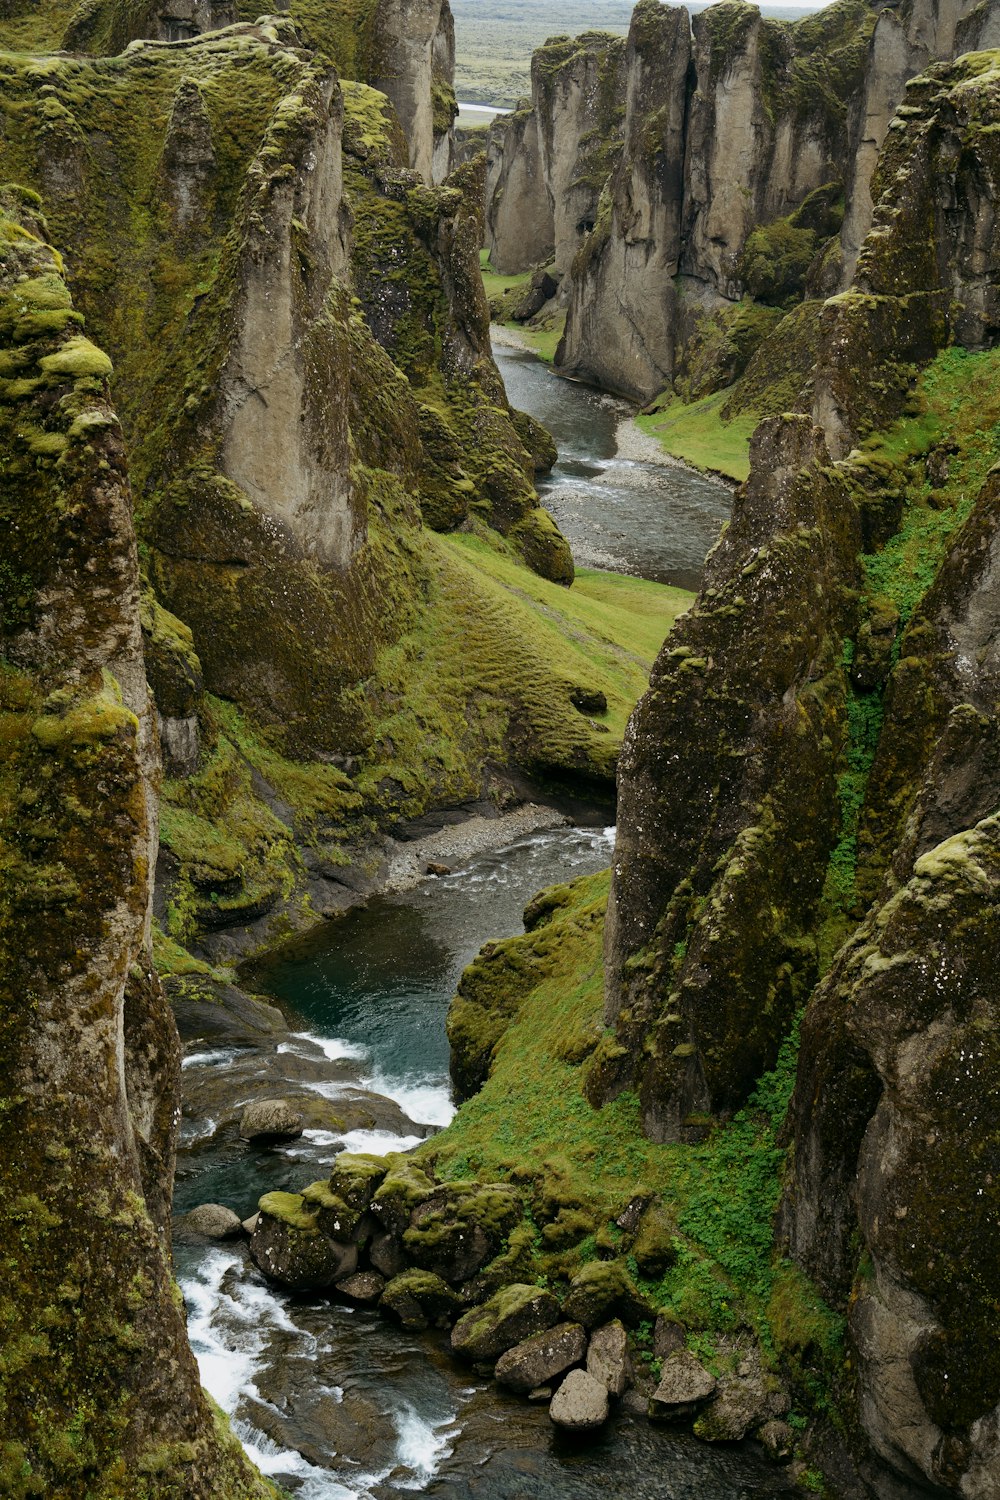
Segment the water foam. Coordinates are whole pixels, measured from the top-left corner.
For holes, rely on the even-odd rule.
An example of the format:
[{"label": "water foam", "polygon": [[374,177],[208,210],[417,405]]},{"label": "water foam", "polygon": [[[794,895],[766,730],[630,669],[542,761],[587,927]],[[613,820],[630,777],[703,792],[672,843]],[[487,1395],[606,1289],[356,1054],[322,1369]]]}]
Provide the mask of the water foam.
[{"label": "water foam", "polygon": [[345,1133],[342,1138],[342,1150],[349,1153],[366,1153],[380,1156],[390,1153],[407,1151],[420,1144],[423,1138],[418,1135],[402,1136],[386,1131],[357,1129]]},{"label": "water foam", "polygon": [[452,1101],[450,1085],[447,1081],[434,1082],[426,1080],[416,1081],[411,1078],[393,1079],[377,1071],[362,1080],[362,1086],[394,1101],[409,1119],[419,1124],[443,1127],[450,1123],[456,1112],[456,1107]]},{"label": "water foam", "polygon": [[[321,1051],[328,1061],[353,1060],[364,1060],[368,1055],[367,1049],[362,1045],[340,1038],[325,1037],[308,1032],[291,1033],[295,1040],[307,1043]],[[281,1043],[277,1049],[278,1053],[295,1052],[300,1051],[290,1043]]]},{"label": "water foam", "polygon": [[413,1480],[396,1480],[398,1488],[409,1490],[423,1490],[437,1471],[442,1461],[451,1456],[453,1449],[454,1424],[457,1414],[453,1413],[435,1423],[426,1419],[408,1404],[393,1414],[398,1439],[397,1464],[412,1471]]},{"label": "water foam", "polygon": [[228,1048],[190,1054],[183,1059],[181,1064],[182,1070],[195,1066],[218,1066],[225,1063],[229,1063],[239,1056],[240,1049]]}]

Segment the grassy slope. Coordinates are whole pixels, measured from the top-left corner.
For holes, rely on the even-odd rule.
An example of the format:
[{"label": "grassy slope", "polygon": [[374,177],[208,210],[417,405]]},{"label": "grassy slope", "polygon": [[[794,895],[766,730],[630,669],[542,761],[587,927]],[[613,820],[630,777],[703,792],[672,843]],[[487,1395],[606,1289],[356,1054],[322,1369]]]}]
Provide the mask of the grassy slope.
[{"label": "grassy slope", "polygon": [[[676,615],[689,605],[692,595],[641,580],[582,570],[570,589],[546,581],[517,561],[494,535],[422,533],[418,541],[425,603],[398,640],[381,651],[363,694],[372,742],[349,776],[331,764],[288,761],[235,705],[209,698],[208,751],[195,777],[165,783],[160,836],[197,882],[179,881],[167,914],[167,938],[183,941],[194,934],[202,888],[239,880],[239,895],[212,897],[220,911],[233,901],[232,918],[254,896],[293,897],[299,863],[295,839],[320,846],[327,860],[343,860],[384,822],[387,797],[401,818],[482,794],[483,764],[513,761],[544,779],[574,764],[585,774],[611,777],[628,713],[646,685],[653,660]],[[570,701],[573,686],[605,693],[607,714],[583,715]],[[294,813],[294,828],[264,804],[253,788],[255,771]],[[184,969],[184,955],[161,936],[156,954],[164,972]]]},{"label": "grassy slope", "polygon": [[[602,938],[609,874],[605,872],[574,882],[548,925],[500,946],[536,975],[535,983],[496,1048],[491,1076],[479,1093],[462,1105],[453,1123],[417,1153],[434,1161],[438,1175],[450,1179],[514,1180],[525,1189],[542,1232],[536,1243],[535,1271],[539,1278],[559,1286],[586,1264],[622,1256],[621,1267],[651,1302],[685,1324],[692,1347],[712,1359],[712,1338],[747,1322],[760,1333],[766,1351],[799,1360],[811,1346],[810,1360],[837,1348],[841,1328],[794,1272],[772,1256],[772,1222],[784,1153],[776,1142],[794,1077],[794,1048],[787,1048],[774,1073],[765,1077],[749,1107],[701,1146],[653,1145],[642,1136],[638,1098],[626,1092],[598,1112],[583,1097],[581,1061],[603,1031]],[[668,1267],[654,1275],[644,1274],[614,1221],[637,1193],[651,1194],[663,1205]]]},{"label": "grassy slope", "polygon": [[729,388],[687,404],[676,398],[652,414],[637,416],[636,421],[640,429],[658,440],[666,452],[698,468],[718,472],[741,481],[749,474],[749,441],[757,422],[756,415],[743,414],[726,423],[722,419],[720,413],[731,393]]},{"label": "grassy slope", "polygon": [[[586,730],[593,758],[611,768],[630,709],[645,687],[652,661],[675,616],[689,604],[691,595],[640,580],[582,571],[570,590],[541,579],[484,537],[428,534],[424,540],[434,565],[428,612],[415,630],[381,656],[376,672],[397,706],[379,728],[378,746],[391,746],[391,762],[377,752],[358,784],[361,788],[391,773],[405,781],[409,766],[439,755],[444,766],[462,752],[463,733],[454,733],[461,720],[491,749],[499,749],[521,714],[531,723],[542,757],[571,754],[568,737]],[[608,712],[597,724],[567,707],[570,685],[599,689],[607,696]]]}]

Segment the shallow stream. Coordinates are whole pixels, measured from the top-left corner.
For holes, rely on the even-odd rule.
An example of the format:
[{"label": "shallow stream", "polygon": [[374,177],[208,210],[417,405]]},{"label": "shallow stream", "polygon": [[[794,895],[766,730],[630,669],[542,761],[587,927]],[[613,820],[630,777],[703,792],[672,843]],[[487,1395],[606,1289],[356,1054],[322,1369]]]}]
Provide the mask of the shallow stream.
[{"label": "shallow stream", "polygon": [[732,493],[727,483],[676,464],[633,462],[616,456],[616,429],[633,409],[617,398],[556,376],[532,354],[495,344],[493,352],[512,404],[536,417],[551,432],[559,450],[559,459],[551,474],[539,483],[540,497],[571,544],[575,560],[582,566],[608,569],[690,589],[697,589],[705,558],[731,511]]},{"label": "shallow stream", "polygon": [[[752,1451],[714,1448],[620,1412],[593,1442],[566,1442],[552,1428],[545,1409],[502,1394],[455,1364],[446,1351],[446,1334],[407,1334],[372,1312],[276,1292],[253,1269],[243,1240],[208,1246],[179,1239],[174,1254],[204,1385],[227,1412],[258,1465],[303,1500],[382,1500],[405,1493],[494,1500],[754,1500],[785,1494],[780,1474]],[[326,1174],[338,1149],[404,1150],[452,1117],[444,1017],[460,973],[485,940],[520,931],[523,905],[541,887],[600,869],[609,863],[614,833],[596,816],[592,827],[577,824],[530,834],[501,850],[473,855],[452,872],[356,909],[254,969],[252,985],[276,997],[289,1017],[289,1032],[268,1045],[193,1049],[185,1060],[186,1102],[175,1209],[179,1215],[205,1201],[222,1202],[246,1218],[264,1190],[297,1189]],[[670,526],[679,538],[650,552],[640,534],[608,534],[608,493],[616,489],[614,462],[605,456],[621,406],[537,371],[545,385],[533,395],[535,374],[504,354],[502,364],[514,400],[554,428],[565,455],[546,495],[584,563],[600,561],[586,540],[602,534],[615,566],[623,569],[625,540],[636,571],[689,583],[729,506],[725,489],[697,479],[690,504],[700,519],[689,535],[676,515]],[[286,1077],[332,1115],[291,1143],[263,1150],[239,1141],[236,1106],[264,1088],[279,1094]],[[552,494],[577,482],[576,531],[558,512]],[[644,511],[638,528],[656,529]],[[669,494],[655,504],[670,510]]]}]

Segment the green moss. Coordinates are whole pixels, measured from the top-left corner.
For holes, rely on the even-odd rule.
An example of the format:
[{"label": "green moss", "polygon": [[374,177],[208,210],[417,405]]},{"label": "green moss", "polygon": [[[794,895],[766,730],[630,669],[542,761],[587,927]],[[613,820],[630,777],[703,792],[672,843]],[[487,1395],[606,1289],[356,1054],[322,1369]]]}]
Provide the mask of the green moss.
[{"label": "green moss", "polygon": [[76,754],[123,731],[134,734],[139,726],[135,716],[121,705],[120,696],[113,686],[85,701],[46,700],[46,713],[34,721],[32,735],[45,750],[65,754]]},{"label": "green moss", "polygon": [[330,1189],[354,1209],[366,1209],[376,1190],[386,1176],[389,1164],[385,1158],[363,1153],[341,1153],[335,1161],[330,1180]]},{"label": "green moss", "polygon": [[727,422],[721,416],[727,393],[718,392],[688,404],[669,394],[653,403],[652,410],[637,417],[636,421],[641,430],[656,438],[665,451],[696,467],[743,481],[749,474],[749,441],[757,422],[755,415],[742,414]]},{"label": "green moss", "polygon": [[302,1194],[280,1191],[274,1191],[263,1195],[258,1202],[259,1211],[310,1237],[318,1234],[316,1214]]}]

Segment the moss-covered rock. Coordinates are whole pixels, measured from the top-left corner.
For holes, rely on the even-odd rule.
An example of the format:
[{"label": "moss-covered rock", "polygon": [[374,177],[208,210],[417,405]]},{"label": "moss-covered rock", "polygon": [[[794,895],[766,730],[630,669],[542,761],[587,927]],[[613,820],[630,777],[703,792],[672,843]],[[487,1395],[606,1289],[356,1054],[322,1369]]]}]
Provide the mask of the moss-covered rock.
[{"label": "moss-covered rock", "polygon": [[430,1271],[410,1268],[388,1281],[378,1306],[394,1315],[406,1328],[419,1331],[430,1326],[445,1328],[450,1326],[461,1305],[457,1293],[440,1277]]},{"label": "moss-covered rock", "polygon": [[358,1212],[364,1212],[370,1205],[373,1197],[389,1171],[389,1162],[384,1158],[364,1153],[345,1153],[337,1157],[332,1168],[329,1182],[330,1190],[341,1198],[349,1207]]},{"label": "moss-covered rock", "polygon": [[452,1330],[451,1347],[460,1356],[476,1363],[490,1363],[528,1337],[552,1327],[559,1319],[559,1304],[552,1294],[536,1286],[513,1283],[496,1294],[485,1303],[462,1316]]},{"label": "moss-covered rock", "polygon": [[301,1194],[271,1191],[260,1199],[259,1210],[250,1243],[250,1254],[255,1263],[266,1276],[281,1285],[297,1291],[325,1290],[357,1270],[358,1255],[356,1246],[334,1241],[321,1231],[319,1222],[321,1209]]},{"label": "moss-covered rock", "polygon": [[140,1482],[146,1495],[261,1500],[271,1493],[215,1418],[203,1395],[172,1284],[164,1226],[168,1225],[178,1110],[179,1047],[168,1005],[153,973],[148,934],[157,779],[154,726],[142,657],[138,571],[125,445],[105,384],[110,362],[83,338],[35,195],[7,188],[0,195],[0,442],[5,456],[0,681],[0,1027],[5,1065],[0,1101],[0,1241],[5,1269],[0,1300],[0,1400],[4,1412],[0,1486],[7,1493],[120,1500]]}]

